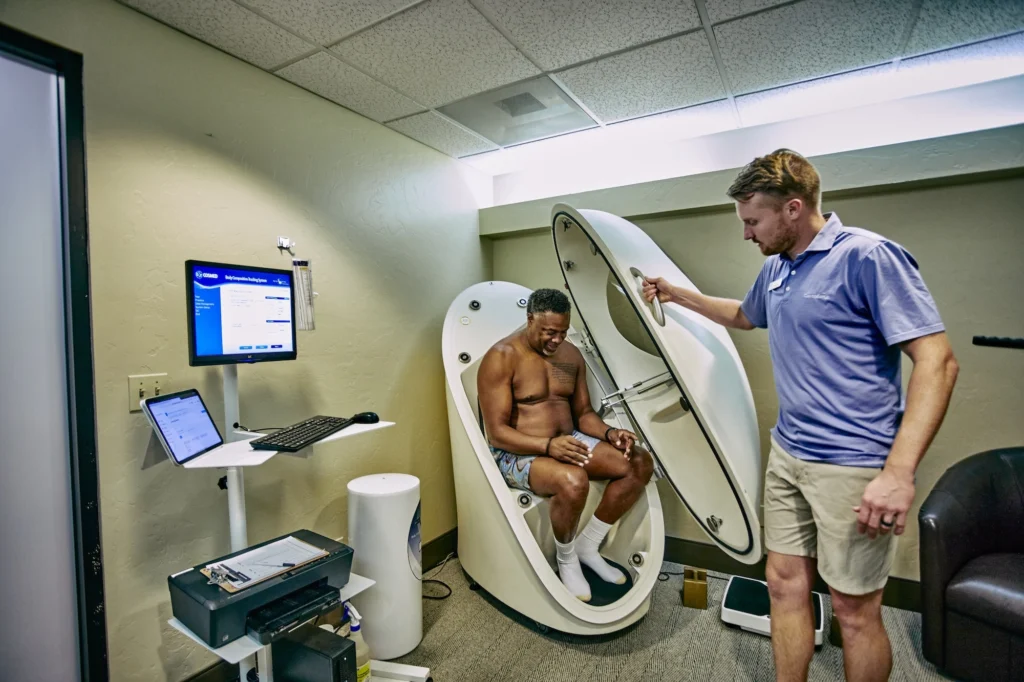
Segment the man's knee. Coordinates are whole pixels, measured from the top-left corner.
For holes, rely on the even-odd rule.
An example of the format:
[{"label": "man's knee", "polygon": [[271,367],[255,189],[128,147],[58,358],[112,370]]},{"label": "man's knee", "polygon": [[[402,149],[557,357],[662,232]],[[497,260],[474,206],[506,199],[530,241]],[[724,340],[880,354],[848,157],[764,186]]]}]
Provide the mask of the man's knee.
[{"label": "man's knee", "polygon": [[813,582],[813,560],[808,558],[770,553],[766,566],[766,579],[771,601],[780,602],[809,601]]},{"label": "man's knee", "polygon": [[852,635],[881,623],[881,590],[864,595],[853,596],[831,590],[833,613],[839,621],[845,635]]},{"label": "man's knee", "polygon": [[557,495],[567,500],[581,504],[585,503],[589,490],[589,479],[587,474],[582,468],[570,467],[565,467],[558,475]]},{"label": "man's knee", "polygon": [[646,486],[651,479],[654,471],[654,464],[652,456],[646,451],[642,449],[635,448],[630,460],[632,476],[642,485]]}]

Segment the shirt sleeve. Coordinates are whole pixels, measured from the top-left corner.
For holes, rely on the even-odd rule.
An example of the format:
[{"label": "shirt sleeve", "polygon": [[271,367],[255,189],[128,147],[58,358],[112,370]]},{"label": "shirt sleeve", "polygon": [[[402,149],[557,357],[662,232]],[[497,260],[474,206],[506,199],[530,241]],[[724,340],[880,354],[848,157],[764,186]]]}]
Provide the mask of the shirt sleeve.
[{"label": "shirt sleeve", "polygon": [[741,304],[740,308],[749,321],[757,328],[767,328],[766,294],[771,260],[765,261],[765,263]]},{"label": "shirt sleeve", "polygon": [[945,330],[936,305],[920,274],[917,262],[909,252],[894,242],[885,241],[872,248],[864,257],[859,270],[859,281],[867,308],[888,345],[893,345]]}]

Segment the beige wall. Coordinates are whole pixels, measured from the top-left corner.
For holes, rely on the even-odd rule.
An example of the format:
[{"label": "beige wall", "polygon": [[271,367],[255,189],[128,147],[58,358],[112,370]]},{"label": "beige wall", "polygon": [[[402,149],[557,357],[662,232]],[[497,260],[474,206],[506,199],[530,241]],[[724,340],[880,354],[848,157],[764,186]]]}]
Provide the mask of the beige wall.
[{"label": "beige wall", "polygon": [[168,371],[172,388],[198,387],[220,419],[220,370],[188,367],[183,276],[187,257],[290,268],[290,256],[276,250],[276,236],[285,234],[298,242],[297,255],[313,257],[318,330],[299,334],[299,361],[240,368],[241,416],[249,427],[280,426],[313,414],[349,414],[369,408],[398,425],[375,434],[319,447],[311,460],[280,456],[246,474],[249,542],[257,542],[304,526],[334,538],[346,534],[346,482],[365,473],[388,471],[409,472],[421,478],[425,541],[453,528],[456,522],[440,350],[441,322],[451,299],[466,286],[487,278],[490,267],[478,236],[477,208],[490,183],[461,169],[454,160],[196,41],[109,0],[12,0],[0,5],[0,21],[84,53],[94,338],[107,616],[111,673],[114,680],[181,680],[215,660],[166,625],[170,612],[166,582],[169,573],[229,551],[227,497],[215,484],[222,472],[175,468],[157,453],[142,415],[127,412],[127,374]]},{"label": "beige wall", "polygon": [[[1024,396],[1019,383],[1024,374],[1024,352],[976,347],[971,344],[973,334],[1024,336],[1024,306],[1020,297],[1024,287],[1024,232],[1019,225],[1024,210],[1024,177],[975,183],[831,199],[825,196],[825,210],[835,210],[845,223],[879,232],[905,245],[916,256],[945,322],[962,370],[947,418],[932,448],[919,468],[917,503],[912,512],[915,520],[901,540],[893,576],[918,579],[917,510],[929,490],[948,467],[965,456],[983,449],[1024,443]],[[701,213],[636,220],[703,292],[742,299],[764,260],[754,247],[742,241],[740,225],[730,207]],[[494,241],[494,277],[531,287],[564,286],[548,232],[503,238]],[[762,452],[768,454],[768,434],[778,410],[765,331],[732,333],[750,380],[762,435]],[[707,541],[669,488],[662,488],[668,534],[678,537]],[[912,366],[905,361],[904,383]]]}]

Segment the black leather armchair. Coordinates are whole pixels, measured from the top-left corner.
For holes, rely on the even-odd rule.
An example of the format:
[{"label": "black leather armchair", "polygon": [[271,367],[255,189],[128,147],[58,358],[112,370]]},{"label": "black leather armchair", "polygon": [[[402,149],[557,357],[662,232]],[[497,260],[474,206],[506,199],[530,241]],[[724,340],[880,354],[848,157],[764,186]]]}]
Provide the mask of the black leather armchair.
[{"label": "black leather armchair", "polygon": [[919,512],[923,639],[923,655],[942,671],[964,681],[1005,682],[1024,680],[1024,446],[987,451],[968,457],[947,470],[929,495]]}]

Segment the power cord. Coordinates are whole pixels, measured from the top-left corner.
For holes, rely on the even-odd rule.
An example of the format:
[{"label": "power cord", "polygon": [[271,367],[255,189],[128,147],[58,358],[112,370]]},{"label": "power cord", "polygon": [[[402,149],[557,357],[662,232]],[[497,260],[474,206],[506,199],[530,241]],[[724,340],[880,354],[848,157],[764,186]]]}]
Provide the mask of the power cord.
[{"label": "power cord", "polygon": [[[426,584],[430,583],[439,585],[448,591],[441,596],[436,596],[424,594],[422,598],[432,600],[444,600],[451,596],[452,592],[452,588],[442,581],[424,576],[422,583]],[[445,558],[439,566],[434,569],[433,576],[439,575],[443,570],[450,559],[454,557],[455,553],[451,551]]]},{"label": "power cord", "polygon": [[237,422],[233,423],[233,428],[239,428],[245,431],[252,432],[258,432],[268,430],[276,431],[277,430],[282,430],[283,427],[263,427],[254,429],[250,429],[242,425]]}]

